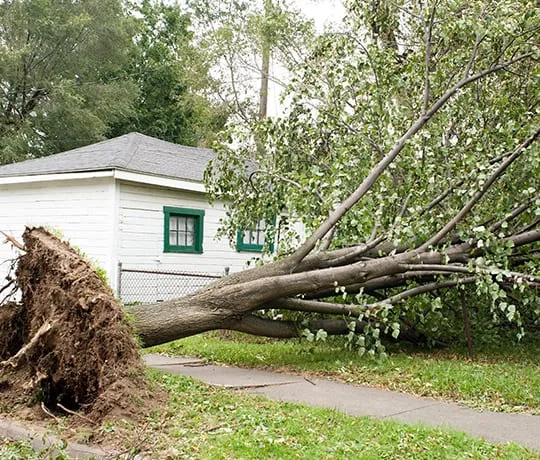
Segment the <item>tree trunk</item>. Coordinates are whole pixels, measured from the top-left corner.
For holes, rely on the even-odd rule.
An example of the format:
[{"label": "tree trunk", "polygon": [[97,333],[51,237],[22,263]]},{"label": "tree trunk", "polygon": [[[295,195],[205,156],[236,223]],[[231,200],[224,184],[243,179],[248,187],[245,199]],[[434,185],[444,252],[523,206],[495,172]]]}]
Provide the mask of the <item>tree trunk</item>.
[{"label": "tree trunk", "polygon": [[[352,320],[367,309],[378,310],[384,305],[398,303],[413,295],[472,282],[476,279],[467,264],[473,258],[482,254],[472,242],[453,245],[444,252],[411,250],[392,255],[365,258],[373,253],[364,246],[316,253],[297,265],[294,255],[277,262],[228,276],[191,295],[171,301],[134,306],[131,310],[134,320],[134,328],[145,346],[151,346],[214,329],[227,329],[274,337],[297,337],[304,327],[292,322],[266,319],[255,316],[256,311],[277,308],[332,315],[330,319],[308,322],[308,327],[315,329],[329,329],[330,333],[348,333],[342,319],[336,327],[335,316],[347,315]],[[311,294],[315,297],[321,298],[335,296],[337,287],[351,293],[361,290],[368,292],[402,285],[408,280],[432,280],[423,288],[415,288],[368,306],[346,305],[302,300]],[[515,248],[540,239],[540,230],[535,230],[507,239],[513,243]],[[464,276],[455,280],[433,282],[433,277],[447,274]],[[522,275],[509,271],[505,282],[512,283]],[[540,277],[530,276],[519,282],[535,284],[540,282]],[[479,268],[471,270],[478,276],[486,276]],[[290,299],[296,299],[294,306]]]},{"label": "tree trunk", "polygon": [[171,341],[176,339],[198,334],[206,331],[220,329],[232,329],[232,325],[243,316],[233,310],[226,300],[221,297],[216,287],[200,294],[196,294],[168,302],[162,302],[149,305],[139,305],[129,308],[134,320],[134,327],[144,346],[151,346]]}]

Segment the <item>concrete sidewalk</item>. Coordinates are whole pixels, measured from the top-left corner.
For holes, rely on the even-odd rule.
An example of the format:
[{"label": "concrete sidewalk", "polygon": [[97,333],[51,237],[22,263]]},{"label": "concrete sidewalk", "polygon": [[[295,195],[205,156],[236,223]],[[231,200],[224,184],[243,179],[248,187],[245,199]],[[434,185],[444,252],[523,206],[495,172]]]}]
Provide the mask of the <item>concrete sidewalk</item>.
[{"label": "concrete sidewalk", "polygon": [[418,423],[428,426],[448,428],[460,431],[496,443],[513,442],[540,451],[540,417],[524,414],[514,414],[475,410],[458,405],[381,389],[344,384],[328,380],[316,379],[307,379],[300,376],[265,371],[224,366],[209,365],[198,359],[177,357],[173,358],[152,354],[143,356],[147,365],[168,372],[192,377],[208,384],[265,396],[275,400],[301,403],[312,406],[336,409],[354,416],[368,416],[379,419],[391,419],[408,423]]}]

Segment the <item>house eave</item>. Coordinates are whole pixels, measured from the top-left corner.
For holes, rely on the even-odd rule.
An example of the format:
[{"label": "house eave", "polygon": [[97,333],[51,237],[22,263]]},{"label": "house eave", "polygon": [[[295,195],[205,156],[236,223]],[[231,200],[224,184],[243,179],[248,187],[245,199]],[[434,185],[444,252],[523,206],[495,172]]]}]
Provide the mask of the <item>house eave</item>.
[{"label": "house eave", "polygon": [[57,181],[76,180],[109,177],[114,177],[114,170],[110,169],[108,170],[76,172],[56,173],[50,173],[30,175],[6,176],[0,178],[0,185],[6,185],[30,183],[45,182]]},{"label": "house eave", "polygon": [[89,171],[85,171],[58,173],[49,173],[30,175],[8,176],[0,177],[0,185],[7,185],[46,182],[89,179],[111,177],[117,180],[121,180],[125,181],[170,188],[201,193],[205,193],[206,189],[203,183],[199,182],[148,174],[120,169],[112,169]]},{"label": "house eave", "polygon": [[168,177],[146,174],[123,170],[118,169],[114,171],[114,179],[144,184],[164,187],[194,192],[205,193],[206,189],[204,184],[200,182],[190,181]]}]

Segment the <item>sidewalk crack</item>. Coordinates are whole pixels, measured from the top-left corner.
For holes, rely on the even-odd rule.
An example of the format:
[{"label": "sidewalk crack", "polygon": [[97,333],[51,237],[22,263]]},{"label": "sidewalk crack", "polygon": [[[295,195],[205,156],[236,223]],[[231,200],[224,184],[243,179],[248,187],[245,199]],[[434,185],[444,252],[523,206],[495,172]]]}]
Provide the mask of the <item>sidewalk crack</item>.
[{"label": "sidewalk crack", "polygon": [[296,381],[291,381],[289,382],[270,383],[264,384],[259,384],[237,385],[217,384],[213,384],[213,386],[216,386],[222,388],[233,390],[237,390],[257,388],[261,388],[273,386],[289,385],[290,384],[299,383]]},{"label": "sidewalk crack", "polygon": [[436,403],[431,403],[423,406],[417,407],[410,409],[404,410],[399,412],[386,415],[379,417],[381,419],[392,417],[410,412],[411,412],[427,408],[436,405]]}]

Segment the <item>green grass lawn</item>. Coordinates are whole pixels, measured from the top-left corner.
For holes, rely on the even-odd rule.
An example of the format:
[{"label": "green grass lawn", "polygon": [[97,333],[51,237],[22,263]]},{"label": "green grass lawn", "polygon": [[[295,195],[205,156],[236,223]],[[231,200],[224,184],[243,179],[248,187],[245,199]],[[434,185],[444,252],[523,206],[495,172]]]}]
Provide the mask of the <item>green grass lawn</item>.
[{"label": "green grass lawn", "polygon": [[[150,379],[167,390],[170,396],[168,403],[154,414],[149,414],[145,422],[137,425],[122,421],[104,424],[99,430],[120,440],[126,449],[134,453],[140,450],[151,458],[228,459],[352,459],[494,459],[540,459],[540,454],[514,444],[493,444],[453,431],[345,415],[336,411],[273,401],[263,398],[209,386],[185,377],[149,370]],[[475,361],[468,360],[460,350],[431,352],[393,350],[387,360],[381,361],[359,356],[354,352],[345,350],[339,340],[314,344],[306,341],[271,341],[232,334],[229,338],[215,332],[178,341],[148,351],[204,357],[210,361],[276,369],[313,375],[330,376],[342,381],[385,387],[417,394],[464,402],[471,406],[501,410],[539,413],[540,372],[539,367],[540,345],[535,340],[516,348],[503,347],[480,350]],[[28,443],[2,442],[0,446],[0,459],[44,459],[50,456],[33,452]]]},{"label": "green grass lawn", "polygon": [[[264,398],[209,386],[185,377],[149,370],[150,379],[167,390],[170,396],[166,406],[147,417],[146,421],[137,425],[123,421],[104,424],[98,431],[105,432],[123,442],[123,448],[131,454],[142,452],[145,458],[172,459],[375,459],[540,459],[540,454],[514,444],[493,444],[448,430],[409,425],[391,421],[379,421],[364,417],[354,417],[332,410],[307,407],[299,404],[275,402]],[[28,443],[5,443],[0,443],[0,459],[50,459],[48,454],[41,455],[33,452]],[[69,457],[62,455],[56,458],[63,459]]]},{"label": "green grass lawn", "polygon": [[333,410],[311,408],[297,404],[275,402],[266,399],[220,389],[195,382],[191,379],[153,371],[153,377],[168,389],[172,395],[167,411],[154,418],[161,430],[152,437],[155,452],[169,449],[170,453],[179,458],[230,459],[253,459],[257,458],[280,459],[373,459],[502,458],[538,458],[533,452],[516,445],[495,445],[471,438],[463,434],[445,430],[406,425],[390,421],[377,421],[364,417],[352,417]]},{"label": "green grass lawn", "polygon": [[468,359],[462,350],[451,350],[428,352],[395,350],[389,353],[388,359],[382,361],[367,357],[361,357],[354,351],[345,350],[341,340],[313,343],[304,340],[274,341],[232,334],[229,339],[215,333],[207,333],[150,349],[151,352],[161,352],[173,355],[186,355],[202,357],[212,362],[223,363],[248,367],[256,367],[330,377],[345,382],[386,388],[418,395],[459,402],[471,407],[510,412],[526,412],[540,415],[540,341],[531,339],[519,345],[478,350],[474,361]]}]

